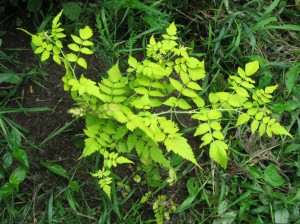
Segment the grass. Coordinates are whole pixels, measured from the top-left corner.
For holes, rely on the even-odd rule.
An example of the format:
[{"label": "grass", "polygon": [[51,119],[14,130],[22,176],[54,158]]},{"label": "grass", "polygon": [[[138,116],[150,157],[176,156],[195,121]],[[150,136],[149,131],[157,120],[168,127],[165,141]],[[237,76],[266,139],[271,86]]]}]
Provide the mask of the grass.
[{"label": "grass", "polygon": [[[115,63],[115,61],[123,56],[140,51],[146,46],[146,41],[149,36],[162,32],[167,27],[171,17],[170,13],[164,12],[159,9],[160,5],[159,2],[150,1],[145,4],[139,1],[133,1],[126,3],[126,2],[111,0],[99,4],[101,10],[96,13],[96,26],[98,31],[99,39],[97,53],[103,60],[111,66]],[[142,46],[137,48],[138,45]]]},{"label": "grass", "polygon": [[[155,219],[152,207],[157,197],[163,194],[168,196],[168,200],[160,204],[168,208],[172,200],[176,206],[175,212],[170,213],[170,220],[175,223],[300,223],[300,181],[300,112],[299,103],[300,85],[299,81],[300,63],[300,28],[299,23],[300,13],[290,1],[268,1],[254,0],[241,3],[236,1],[216,0],[208,2],[202,1],[128,1],[119,1],[115,0],[93,5],[85,5],[86,16],[94,26],[98,43],[95,48],[97,57],[112,66],[119,58],[125,67],[127,55],[141,53],[151,35],[159,34],[173,20],[178,24],[181,40],[193,43],[189,46],[202,57],[210,71],[205,82],[203,94],[227,89],[228,84],[226,79],[237,67],[255,59],[260,61],[261,71],[255,78],[260,87],[278,84],[279,89],[271,108],[293,136],[293,140],[284,137],[268,139],[251,136],[248,128],[238,130],[231,142],[229,169],[224,170],[207,160],[207,154],[197,149],[203,170],[198,170],[175,157],[178,180],[173,187],[164,182],[157,188],[152,188],[132,180],[134,176],[130,170],[120,171],[113,184],[111,201],[98,189],[94,179],[90,178],[89,171],[98,169],[102,159],[96,156],[76,162],[72,167],[66,160],[43,163],[43,176],[35,176],[31,167],[25,178],[17,185],[21,187],[0,202],[0,223],[153,223]],[[20,157],[15,157],[9,166],[9,155],[17,146],[24,148],[35,144],[28,143],[27,132],[7,115],[19,113],[43,112],[46,108],[9,108],[21,81],[31,76],[27,73],[19,74],[9,68],[8,64],[22,66],[20,59],[16,60],[0,49],[0,84],[5,84],[6,88],[1,88],[0,120],[1,134],[0,142],[1,150],[0,183],[2,196],[5,183],[9,182],[9,176],[20,163]],[[67,131],[74,120],[70,120],[67,124],[58,129],[38,144],[41,149],[53,138],[59,138],[61,133]],[[139,202],[149,191],[153,192],[145,203]],[[82,147],[82,142],[78,141],[75,147]],[[99,9],[93,15],[95,6]],[[21,165],[26,162],[23,158]],[[76,25],[79,21],[73,21]]]}]

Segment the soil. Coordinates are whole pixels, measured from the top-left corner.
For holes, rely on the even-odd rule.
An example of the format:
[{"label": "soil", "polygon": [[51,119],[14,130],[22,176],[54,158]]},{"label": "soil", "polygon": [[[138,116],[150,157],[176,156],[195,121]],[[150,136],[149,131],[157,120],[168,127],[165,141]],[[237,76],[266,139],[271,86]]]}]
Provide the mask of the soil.
[{"label": "soil", "polygon": [[[1,48],[8,56],[12,52],[19,52],[12,57],[21,63],[17,66],[13,65],[6,65],[15,73],[23,74],[26,73],[32,73],[30,80],[26,78],[19,84],[13,100],[9,103],[7,107],[12,108],[48,108],[48,111],[23,113],[17,113],[9,114],[10,118],[16,123],[25,129],[24,133],[28,141],[23,140],[23,146],[27,153],[29,158],[30,170],[26,179],[20,187],[22,192],[28,192],[29,195],[36,194],[42,195],[48,192],[52,188],[61,188],[67,184],[62,178],[52,173],[40,164],[43,162],[52,162],[61,166],[73,175],[76,171],[83,174],[76,176],[84,179],[83,183],[87,179],[92,179],[89,174],[88,167],[80,166],[81,161],[78,160],[82,152],[82,141],[81,134],[83,133],[84,121],[73,117],[67,112],[73,106],[73,102],[68,93],[64,91],[61,79],[65,71],[53,62],[38,65],[39,61],[31,50],[31,37],[24,32],[16,29],[16,17],[11,17],[2,24],[0,30],[7,31],[1,36],[2,42]],[[95,77],[100,72],[106,71],[107,67],[95,57],[92,57],[87,60],[90,67],[85,74]],[[30,21],[21,25],[22,27],[32,33],[37,32]],[[36,201],[39,212],[45,211],[45,204],[42,197]],[[58,131],[63,127],[64,131]],[[89,189],[92,192],[96,189]],[[79,166],[81,170],[76,170]],[[39,186],[37,190],[35,186]]]},{"label": "soil", "polygon": [[[14,100],[10,106],[13,108],[20,107],[27,108],[48,107],[49,111],[42,112],[20,113],[10,115],[14,121],[28,131],[26,135],[29,139],[33,140],[37,145],[43,141],[57,130],[74,119],[66,111],[72,107],[72,101],[64,91],[61,78],[65,72],[53,63],[42,65],[41,70],[37,70],[33,80],[24,80],[20,85],[16,94],[18,99],[18,105]],[[68,131],[62,133],[57,137],[52,138],[42,146],[41,150],[35,150],[35,156],[33,157],[39,161],[48,160],[58,160],[61,158],[66,158],[75,157],[72,159],[77,159],[81,152],[69,143],[74,140],[74,136],[81,131],[83,127],[81,122],[74,122],[68,129]],[[19,59],[23,63],[12,71],[23,73],[27,73],[32,72],[38,62],[30,47],[30,37],[23,32],[15,29],[15,27],[11,27],[10,31],[3,35],[3,49],[17,48],[24,49],[20,52]]]},{"label": "soil", "polygon": [[[68,93],[64,91],[61,79],[65,73],[64,69],[50,60],[45,63],[40,63],[38,58],[34,54],[31,48],[31,39],[29,35],[22,31],[17,29],[17,17],[11,16],[5,20],[1,19],[3,22],[1,29],[7,31],[1,36],[2,42],[1,48],[7,53],[16,51],[20,48],[19,55],[14,55],[14,59],[21,62],[17,67],[10,65],[12,71],[18,73],[33,73],[31,80],[24,79],[18,88],[16,95],[18,102],[14,101],[9,105],[13,108],[23,107],[24,108],[31,108],[46,107],[50,110],[46,112],[20,113],[12,114],[12,119],[18,124],[27,130],[26,136],[38,145],[58,130],[73,121],[64,131],[57,136],[51,139],[41,146],[41,150],[35,150],[35,157],[37,161],[50,160],[59,160],[62,158],[67,158],[71,160],[77,160],[83,150],[75,147],[72,143],[78,139],[77,134],[82,133],[85,124],[80,120],[74,121],[74,119],[67,111],[73,106],[73,102]],[[97,56],[92,56],[87,59],[89,70],[78,72],[83,72],[88,76],[97,79],[97,75],[104,73],[108,68],[103,61],[98,59]],[[36,33],[37,29],[33,27],[33,22],[29,20],[24,20],[21,27],[31,33]]]}]

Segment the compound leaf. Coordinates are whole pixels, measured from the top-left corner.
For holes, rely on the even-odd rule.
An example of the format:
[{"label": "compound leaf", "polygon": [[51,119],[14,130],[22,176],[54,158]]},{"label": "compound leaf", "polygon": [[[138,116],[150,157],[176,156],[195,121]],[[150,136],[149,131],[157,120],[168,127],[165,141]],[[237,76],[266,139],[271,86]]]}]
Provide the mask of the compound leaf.
[{"label": "compound leaf", "polygon": [[228,100],[230,96],[231,95],[227,92],[219,92],[215,93],[218,98],[223,102]]},{"label": "compound leaf", "polygon": [[193,152],[191,146],[187,143],[187,139],[183,138],[185,137],[178,136],[176,136],[172,138],[166,138],[164,142],[165,145],[168,151],[172,151],[180,156],[185,159],[190,161],[196,165],[198,166]]},{"label": "compound leaf", "polygon": [[82,43],[81,37],[80,39],[79,37],[75,35],[71,35],[72,38],[75,43],[81,45]]},{"label": "compound leaf", "polygon": [[190,109],[191,107],[187,101],[183,99],[178,99],[176,103],[176,106],[184,110]]},{"label": "compound leaf", "polygon": [[80,49],[80,52],[84,54],[88,54],[89,55],[94,53],[89,49],[90,48],[84,47]]},{"label": "compound leaf", "polygon": [[112,102],[117,103],[121,103],[125,101],[126,99],[127,101],[127,97],[125,96],[114,96],[112,100]]},{"label": "compound leaf", "polygon": [[212,159],[219,164],[226,170],[228,157],[226,151],[228,149],[228,145],[224,142],[219,140],[216,140],[210,144],[210,151],[209,149],[210,158]]},{"label": "compound leaf", "polygon": [[252,75],[256,72],[258,71],[259,67],[259,61],[256,60],[256,61],[251,62],[246,64],[245,67],[245,72],[247,76],[251,76]]},{"label": "compound leaf", "polygon": [[116,161],[118,164],[131,163],[135,163],[125,157],[121,156],[117,158]]},{"label": "compound leaf", "polygon": [[238,118],[237,122],[235,126],[238,126],[243,124],[249,121],[250,119],[250,118],[249,114],[245,113],[241,114]]},{"label": "compound leaf", "polygon": [[109,185],[104,185],[106,186],[102,186],[104,187],[102,188],[106,195],[111,199],[111,186]]},{"label": "compound leaf", "polygon": [[213,135],[210,133],[205,133],[207,134],[203,135],[201,139],[203,142],[200,146],[200,148],[211,143],[213,140]]},{"label": "compound leaf", "polygon": [[32,43],[36,46],[41,46],[43,44],[43,40],[41,36],[33,35],[32,36],[32,40],[31,38]]},{"label": "compound leaf", "polygon": [[76,62],[78,58],[74,53],[70,53],[66,55],[66,59],[70,62]]},{"label": "compound leaf", "polygon": [[42,47],[38,47],[34,52],[34,54],[38,54],[42,53],[45,49]]},{"label": "compound leaf", "polygon": [[173,134],[179,131],[177,124],[175,123],[171,120],[164,119],[160,119],[159,121],[160,127],[164,133],[169,134]]},{"label": "compound leaf", "polygon": [[249,95],[247,91],[247,90],[242,87],[238,87],[233,89],[237,92],[238,95],[245,97],[249,97]]},{"label": "compound leaf", "polygon": [[116,140],[122,139],[126,134],[128,131],[127,127],[125,126],[120,126],[120,128],[119,126],[115,135]]},{"label": "compound leaf", "polygon": [[181,91],[183,89],[183,85],[178,81],[174,79],[170,78],[170,82],[171,84],[176,90]]},{"label": "compound leaf", "polygon": [[217,131],[220,131],[222,128],[219,122],[211,122],[210,125],[211,128]]},{"label": "compound leaf", "polygon": [[198,83],[194,82],[189,82],[187,85],[188,88],[196,90],[202,90],[202,89]]},{"label": "compound leaf", "polygon": [[95,44],[93,42],[86,40],[85,39],[82,43],[83,46],[92,46]]},{"label": "compound leaf", "polygon": [[271,94],[275,91],[278,86],[279,85],[274,85],[276,86],[269,86],[265,88],[265,93],[267,94]]},{"label": "compound leaf", "polygon": [[73,51],[77,52],[81,49],[80,48],[77,44],[73,43],[74,44],[68,44],[68,48],[72,50]]},{"label": "compound leaf", "polygon": [[162,104],[172,107],[176,104],[177,100],[175,97],[171,97]]},{"label": "compound leaf", "polygon": [[292,138],[294,137],[282,126],[278,123],[274,123],[271,127],[272,132],[276,135],[287,135],[291,137]]},{"label": "compound leaf", "polygon": [[138,88],[134,88],[134,91],[139,94],[143,95],[148,94],[149,90],[143,87],[136,87]]},{"label": "compound leaf", "polygon": [[61,65],[61,61],[60,56],[56,55],[53,55],[53,58],[54,62],[55,62],[60,65]]},{"label": "compound leaf", "polygon": [[89,26],[87,26],[84,28],[79,30],[79,35],[81,39],[86,40],[92,37],[93,36],[93,32]]},{"label": "compound leaf", "polygon": [[87,69],[87,63],[85,59],[83,58],[78,58],[77,63],[77,64],[86,69]]},{"label": "compound leaf", "polygon": [[192,98],[193,102],[197,105],[197,107],[201,108],[205,106],[205,102],[204,101],[201,97],[197,96],[198,97],[194,97]]},{"label": "compound leaf", "polygon": [[89,138],[85,139],[85,147],[80,158],[86,157],[92,154],[97,151],[101,148],[100,144],[95,140],[97,139],[92,138]]},{"label": "compound leaf", "polygon": [[156,42],[154,36],[152,35],[149,41],[150,45],[155,46],[156,44]]},{"label": "compound leaf", "polygon": [[213,104],[214,104],[218,103],[219,99],[219,97],[214,93],[210,93],[209,96],[209,101]]},{"label": "compound leaf", "polygon": [[251,107],[253,108],[249,108],[247,111],[247,115],[248,114],[252,116],[257,114],[259,109],[258,107]]},{"label": "compound leaf", "polygon": [[119,89],[115,88],[117,89],[113,89],[111,93],[112,95],[116,96],[120,96],[127,92],[127,90],[121,88]]},{"label": "compound leaf", "polygon": [[247,99],[247,98],[237,94],[232,94],[234,95],[230,95],[228,101],[229,104],[234,107],[239,107],[243,106],[243,104]]},{"label": "compound leaf", "polygon": [[131,67],[136,68],[138,64],[137,59],[129,55],[128,62],[128,63]]},{"label": "compound leaf", "polygon": [[259,135],[260,137],[265,133],[266,129],[266,124],[262,123],[261,122],[259,129]]},{"label": "compound leaf", "polygon": [[59,26],[58,22],[62,14],[63,10],[61,10],[59,14],[55,16],[55,17],[52,22],[52,28],[57,28]]},{"label": "compound leaf", "polygon": [[204,123],[200,124],[196,130],[196,133],[195,131],[194,136],[202,135],[208,132],[209,130],[210,132],[210,125],[207,123]]},{"label": "compound leaf", "polygon": [[135,134],[130,134],[127,139],[127,143],[128,151],[131,151],[137,144],[138,138],[137,140],[137,135]]},{"label": "compound leaf", "polygon": [[176,35],[177,29],[174,22],[172,22],[168,28],[166,30],[168,35],[172,36]]},{"label": "compound leaf", "polygon": [[214,131],[213,133],[213,137],[220,140],[224,140],[224,136],[222,132],[218,131]]},{"label": "compound leaf", "polygon": [[253,135],[254,133],[258,128],[259,126],[259,121],[255,119],[255,121],[254,119],[252,123],[251,124],[251,131]]},{"label": "compound leaf", "polygon": [[162,150],[158,147],[155,146],[151,147],[149,151],[151,159],[155,162],[156,162],[164,166],[165,167],[169,167],[170,169],[170,164],[168,160],[167,160],[163,154]]},{"label": "compound leaf", "polygon": [[212,120],[213,119],[218,119],[222,117],[222,113],[220,111],[214,110],[210,110],[207,115],[208,119]]},{"label": "compound leaf", "polygon": [[118,62],[116,64],[107,71],[108,77],[109,75],[109,80],[115,83],[119,82],[119,81],[122,77],[122,75],[119,69]]},{"label": "compound leaf", "polygon": [[182,90],[182,94],[185,96],[193,98],[194,97],[198,97],[198,95],[195,91],[191,89],[186,88]]},{"label": "compound leaf", "polygon": [[44,50],[41,57],[41,61],[43,61],[47,60],[50,56],[50,52],[49,52],[45,50],[45,52]]}]

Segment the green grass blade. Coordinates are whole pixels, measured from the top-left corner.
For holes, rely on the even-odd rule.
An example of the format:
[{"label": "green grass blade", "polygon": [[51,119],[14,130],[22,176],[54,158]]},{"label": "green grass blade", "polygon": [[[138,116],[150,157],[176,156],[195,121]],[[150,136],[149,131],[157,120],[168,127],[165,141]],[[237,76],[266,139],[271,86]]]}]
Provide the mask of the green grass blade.
[{"label": "green grass blade", "polygon": [[3,135],[6,136],[8,135],[8,131],[6,126],[1,116],[0,117],[0,126],[2,130]]},{"label": "green grass blade", "polygon": [[232,42],[231,46],[232,44],[232,46],[231,50],[223,57],[226,58],[227,58],[231,56],[239,47],[241,40],[241,31],[242,31],[240,26],[241,25],[237,24],[238,35],[237,36]]},{"label": "green grass blade", "polygon": [[99,220],[98,223],[99,224],[103,224],[108,223],[107,220],[109,216],[108,207],[107,209],[108,204],[104,198],[101,198],[102,203],[101,203],[103,206],[104,207]]},{"label": "green grass blade", "polygon": [[280,1],[281,0],[277,0],[273,1],[271,5],[267,8],[260,18],[259,21],[259,22],[265,20],[266,17],[276,8]]},{"label": "green grass blade", "polygon": [[241,201],[243,201],[247,199],[252,193],[250,190],[246,192],[237,199],[231,203],[229,205],[228,203],[227,209],[228,209],[234,205],[240,202]]},{"label": "green grass blade", "polygon": [[143,11],[147,13],[152,13],[158,15],[165,15],[162,12],[154,8],[152,4],[152,6],[149,6],[145,4],[138,0],[128,0],[127,3],[127,7],[129,7],[135,9],[139,9],[137,10]]},{"label": "green grass blade", "polygon": [[53,189],[51,189],[50,196],[48,203],[48,223],[50,224],[54,223],[52,222],[53,220],[53,200],[54,196]]},{"label": "green grass blade", "polygon": [[276,22],[277,20],[277,18],[275,17],[270,17],[270,18],[263,20],[257,23],[252,29],[253,32],[260,30],[265,30],[265,26],[273,22]]},{"label": "green grass blade", "polygon": [[271,25],[264,27],[263,30],[275,29],[286,30],[295,31],[299,31],[300,33],[300,26],[298,25]]},{"label": "green grass blade", "polygon": [[211,24],[209,24],[209,33],[207,45],[207,51],[208,53],[211,47],[212,41],[213,30],[212,32],[212,29]]},{"label": "green grass blade", "polygon": [[106,17],[106,14],[104,9],[102,9],[101,12],[101,18],[104,28],[106,35],[111,46],[113,45],[111,37],[116,35],[113,34],[115,33],[111,31],[110,33],[110,29],[109,29]]},{"label": "green grass blade", "polygon": [[12,113],[16,113],[25,112],[23,113],[32,112],[37,112],[52,111],[50,108],[46,107],[38,107],[36,108],[22,108],[8,109],[4,109],[0,111],[0,114]]},{"label": "green grass blade", "polygon": [[58,135],[66,129],[78,119],[76,118],[71,121],[65,124],[64,126],[53,132],[45,139],[39,144],[40,146],[45,144],[47,142],[53,138]]},{"label": "green grass blade", "polygon": [[214,56],[219,49],[221,44],[221,41],[225,35],[225,29],[226,31],[225,27],[222,27],[221,31],[220,31],[219,35],[215,40],[214,38],[213,42],[216,42],[214,50]]},{"label": "green grass blade", "polygon": [[245,31],[246,38],[247,36],[250,40],[250,42],[252,53],[251,51],[252,55],[254,51],[256,46],[256,39],[253,33],[249,27],[248,28],[247,24],[243,23],[243,27],[246,32]]}]

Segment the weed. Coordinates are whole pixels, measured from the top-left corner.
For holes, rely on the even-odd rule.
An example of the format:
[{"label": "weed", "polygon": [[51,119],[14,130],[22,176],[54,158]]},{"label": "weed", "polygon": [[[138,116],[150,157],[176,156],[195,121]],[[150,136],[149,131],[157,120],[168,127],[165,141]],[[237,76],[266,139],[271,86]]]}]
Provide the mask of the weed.
[{"label": "weed", "polygon": [[[71,14],[64,13],[78,28],[87,23],[80,18],[92,18],[96,11],[96,27],[100,41],[94,46],[86,46],[112,66],[118,58],[122,72],[127,66],[123,56],[147,48],[148,40],[152,34],[162,33],[170,22],[174,20],[178,29],[176,42],[183,45],[184,41],[190,42],[187,52],[190,57],[205,57],[206,74],[204,78],[195,82],[204,90],[196,91],[204,100],[207,108],[221,103],[221,98],[231,91],[230,88],[245,85],[245,79],[240,75],[244,72],[249,74],[249,69],[243,67],[247,62],[252,61],[247,67],[256,68],[259,63],[260,69],[249,78],[255,81],[255,88],[248,91],[253,104],[260,101],[256,88],[263,91],[261,99],[277,86],[276,92],[271,91],[272,101],[260,106],[255,115],[251,108],[244,109],[244,104],[233,113],[222,111],[222,118],[215,120],[223,127],[220,131],[227,138],[222,140],[228,145],[228,158],[219,160],[223,166],[227,164],[226,170],[209,161],[206,151],[197,149],[200,139],[195,144],[190,136],[197,131],[201,138],[216,131],[211,129],[202,134],[213,121],[200,120],[186,121],[191,109],[176,108],[170,112],[165,105],[150,109],[144,108],[133,111],[149,111],[176,122],[181,131],[191,144],[197,163],[201,164],[202,170],[195,169],[194,164],[188,164],[178,155],[165,152],[161,143],[160,146],[173,169],[168,170],[152,161],[143,153],[136,152],[132,155],[121,151],[146,145],[144,134],[132,133],[124,128],[127,123],[115,122],[118,126],[118,157],[124,157],[140,166],[128,165],[128,171],[118,166],[106,178],[111,178],[111,200],[105,197],[97,196],[99,192],[87,190],[94,184],[83,172],[78,192],[71,187],[75,173],[71,174],[53,162],[42,162],[47,169],[62,179],[45,188],[34,198],[45,202],[34,216],[41,222],[55,223],[59,222],[84,223],[88,222],[109,223],[151,223],[156,221],[151,207],[155,207],[156,216],[160,220],[170,218],[169,222],[192,223],[297,223],[299,219],[299,138],[300,134],[299,105],[299,83],[298,74],[299,48],[297,44],[299,40],[299,13],[294,6],[285,1],[263,1],[257,0],[245,2],[239,1],[216,0],[211,2],[197,1],[111,1],[101,2],[101,10],[96,3],[85,4],[87,11],[80,11],[75,4],[69,6],[77,9],[73,19]],[[77,95],[84,96],[92,108],[82,110],[82,102],[71,112],[79,114],[90,112],[93,108],[96,96],[87,97],[89,89],[101,86],[101,92],[106,87],[109,80],[116,75],[116,66],[96,85],[89,85],[79,91],[83,84],[90,83],[88,78],[78,79],[79,85],[72,85]],[[104,166],[112,168],[117,162],[114,155],[101,155],[94,153],[88,158],[84,158],[81,163],[88,172],[95,173]],[[294,138],[286,136],[274,137],[274,129],[271,138],[267,138],[269,125],[263,125],[268,118],[260,118],[265,106],[273,111],[271,119],[277,119]],[[124,89],[134,91],[130,96],[135,99],[145,97],[139,88],[144,87],[135,83]],[[70,51],[76,55],[77,66],[86,66],[83,57],[78,55],[74,45],[65,50],[66,55]],[[137,60],[130,58],[130,69],[135,69],[134,65],[144,65],[144,60]],[[195,109],[194,103],[180,91],[179,96]],[[92,148],[87,149],[87,142],[80,142],[81,148],[86,152],[91,152]],[[135,77],[137,71],[129,71],[121,77]],[[165,103],[172,95],[168,93],[165,98],[151,97]],[[32,208],[29,203],[21,209],[25,214]],[[173,84],[183,81],[180,74],[174,78]],[[9,209],[14,215],[19,208],[10,205]],[[56,136],[68,127],[59,130],[48,137]],[[236,67],[240,67],[238,73],[234,76],[232,70]],[[107,114],[109,120],[114,120],[118,117]],[[112,130],[110,125],[102,125],[105,130]],[[243,78],[241,82],[234,86],[237,81],[236,77]],[[91,128],[86,128],[86,132],[91,135]],[[213,93],[225,93],[218,97]],[[101,139],[107,139],[102,131]],[[217,134],[212,136],[215,143]],[[251,97],[256,94],[257,101]],[[142,74],[138,81],[145,78]],[[263,131],[267,135],[259,136]],[[170,217],[164,216],[164,210]],[[49,57],[53,56],[50,49]]]},{"label": "weed", "polygon": [[[103,156],[103,168],[91,175],[99,179],[99,185],[110,199],[115,191],[112,187],[114,180],[112,168],[124,163],[134,163],[124,155],[135,148],[141,162],[140,167],[149,175],[148,184],[153,187],[159,186],[161,177],[155,162],[169,169],[169,184],[172,185],[177,179],[175,171],[159,146],[160,143],[164,145],[168,152],[172,151],[198,166],[197,162],[190,146],[185,138],[178,132],[179,128],[172,120],[172,115],[186,114],[201,122],[195,131],[194,136],[202,135],[200,147],[210,145],[210,158],[226,169],[228,158],[226,152],[230,146],[224,141],[226,133],[223,129],[220,121],[225,111],[229,119],[237,112],[235,127],[243,125],[251,120],[251,134],[258,132],[260,137],[266,133],[269,137],[280,134],[291,136],[276,120],[270,116],[271,112],[267,107],[277,86],[268,86],[263,89],[255,89],[255,82],[251,77],[259,70],[259,61],[254,61],[246,64],[245,69],[238,68],[238,76],[229,75],[228,82],[233,91],[212,93],[208,94],[211,109],[205,107],[205,101],[195,91],[203,90],[197,82],[205,77],[204,62],[188,55],[186,47],[177,43],[177,30],[174,22],[168,27],[162,41],[156,41],[152,35],[147,48],[147,58],[141,62],[130,55],[128,62],[128,77],[122,76],[117,63],[108,72],[108,78],[103,78],[98,87],[96,83],[82,76],[77,80],[75,72],[76,64],[87,69],[87,61],[78,53],[89,54],[94,53],[88,48],[94,44],[89,40],[93,34],[92,30],[87,26],[79,31],[79,36],[72,35],[73,43],[67,45],[74,53],[64,53],[61,39],[65,37],[59,22],[62,11],[53,20],[51,33],[44,32],[36,35],[32,35],[32,42],[36,47],[35,54],[41,54],[41,61],[45,61],[51,56],[57,64],[64,64],[67,74],[63,78],[66,91],[71,90],[71,94],[79,107],[69,110],[73,115],[81,117],[85,116],[87,126],[85,133],[88,137],[85,141],[85,147],[81,157],[86,157],[97,151]],[[169,219],[169,213],[159,206],[162,196],[153,206],[158,223],[163,220],[162,213]],[[227,201],[222,201],[219,205],[218,214],[234,221],[236,213],[230,212],[226,214]],[[162,105],[170,107],[171,109],[157,113],[151,113],[152,109]],[[178,73],[179,79],[171,78],[172,73]],[[191,101],[196,105],[196,109],[191,110]],[[170,114],[171,119],[166,119],[165,114]],[[160,97],[168,97],[162,102]],[[119,217],[119,210],[116,206],[116,212]],[[169,79],[168,83],[162,79]],[[122,140],[127,135],[127,140]],[[182,111],[175,109],[179,107]],[[74,62],[74,66],[69,65]]]}]

